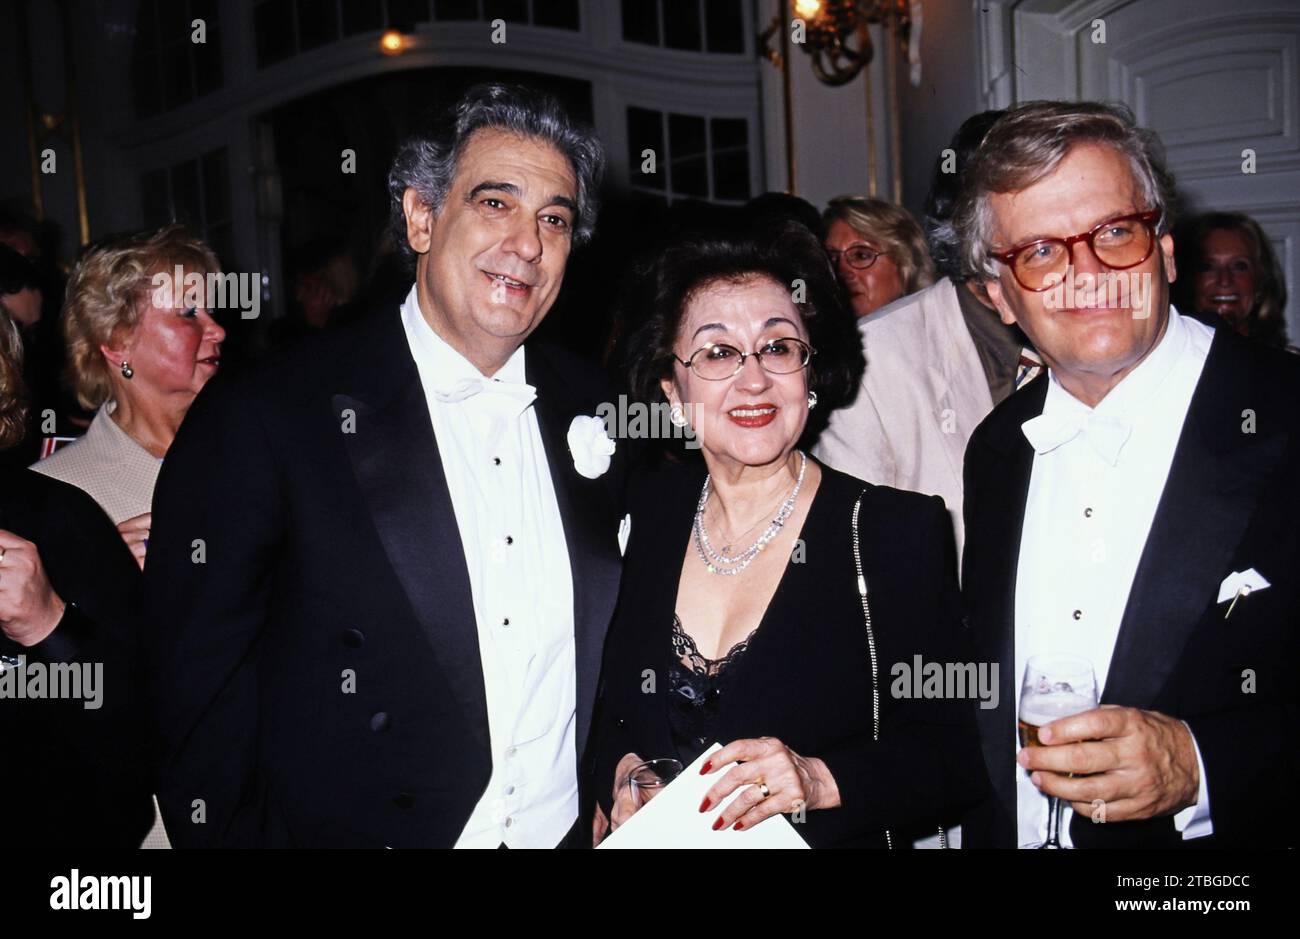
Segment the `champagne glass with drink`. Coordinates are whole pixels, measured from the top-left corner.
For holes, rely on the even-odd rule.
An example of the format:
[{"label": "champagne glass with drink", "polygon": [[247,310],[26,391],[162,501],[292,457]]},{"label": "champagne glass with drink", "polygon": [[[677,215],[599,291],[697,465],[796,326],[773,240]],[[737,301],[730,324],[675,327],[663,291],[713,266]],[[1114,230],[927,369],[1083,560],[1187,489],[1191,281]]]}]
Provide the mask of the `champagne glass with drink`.
[{"label": "champagne glass with drink", "polygon": [[[1041,727],[1056,720],[1094,709],[1098,706],[1098,693],[1093,665],[1086,659],[1072,654],[1035,655],[1028,660],[1019,701],[1018,722],[1020,742],[1023,747],[1041,746],[1037,733]],[[1043,849],[1062,849],[1059,835],[1062,807],[1060,798],[1048,795],[1049,809],[1046,841],[1028,846]]]},{"label": "champagne glass with drink", "polygon": [[627,784],[630,788],[635,806],[639,809],[681,773],[683,769],[681,762],[675,759],[664,758],[645,761],[633,768],[628,777]]}]

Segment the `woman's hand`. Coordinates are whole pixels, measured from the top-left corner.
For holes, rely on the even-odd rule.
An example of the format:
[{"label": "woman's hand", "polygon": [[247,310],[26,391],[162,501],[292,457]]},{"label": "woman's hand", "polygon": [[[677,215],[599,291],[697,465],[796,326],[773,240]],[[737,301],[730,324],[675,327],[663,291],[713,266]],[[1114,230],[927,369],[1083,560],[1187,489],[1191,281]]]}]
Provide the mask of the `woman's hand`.
[{"label": "woman's hand", "polygon": [[151,512],[147,512],[125,520],[117,525],[117,530],[132,553],[141,569],[143,569],[145,562],[147,542],[151,526]]},{"label": "woman's hand", "polygon": [[23,647],[33,646],[53,632],[62,618],[65,608],[64,601],[55,593],[44,570],[37,546],[5,530],[0,530],[0,632]]},{"label": "woman's hand", "polygon": [[636,753],[628,753],[619,762],[616,768],[613,792],[613,803],[609,821],[611,832],[627,821],[638,809],[631,787],[628,782],[632,769],[644,761]]},{"label": "woman's hand", "polygon": [[[701,769],[702,774],[715,773],[732,762],[738,764],[718,780],[708,792],[700,807],[702,813],[716,806],[738,788],[746,787],[719,816],[712,827],[717,831],[733,825],[736,830],[748,829],[772,815],[807,810],[834,808],[840,805],[838,785],[821,759],[800,756],[776,738],[764,737],[734,741],[715,752]],[[768,795],[762,793],[765,784]]]}]

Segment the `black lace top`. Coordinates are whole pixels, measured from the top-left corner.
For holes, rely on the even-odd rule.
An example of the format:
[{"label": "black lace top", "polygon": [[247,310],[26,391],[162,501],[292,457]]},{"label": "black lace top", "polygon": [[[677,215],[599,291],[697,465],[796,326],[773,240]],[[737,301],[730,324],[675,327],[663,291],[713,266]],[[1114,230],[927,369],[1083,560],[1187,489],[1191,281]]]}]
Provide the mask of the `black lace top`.
[{"label": "black lace top", "polygon": [[744,653],[753,637],[753,632],[730,649],[721,659],[709,659],[701,655],[693,639],[684,631],[680,619],[674,614],[672,636],[673,657],[669,669],[669,721],[674,741],[683,758],[683,764],[688,765],[714,742],[717,712],[731,671]]}]

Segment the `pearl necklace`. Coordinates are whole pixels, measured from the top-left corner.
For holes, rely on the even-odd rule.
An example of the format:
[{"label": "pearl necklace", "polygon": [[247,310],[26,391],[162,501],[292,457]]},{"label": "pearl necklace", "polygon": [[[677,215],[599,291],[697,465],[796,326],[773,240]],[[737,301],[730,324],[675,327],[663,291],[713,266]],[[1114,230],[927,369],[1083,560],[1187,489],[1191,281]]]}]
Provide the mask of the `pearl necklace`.
[{"label": "pearl necklace", "polygon": [[778,534],[792,513],[804,479],[807,463],[806,455],[800,450],[801,466],[794,486],[788,497],[781,505],[777,515],[767,528],[751,546],[734,557],[718,552],[713,548],[704,525],[703,515],[711,490],[711,476],[706,476],[694,519],[693,529],[694,539],[698,554],[710,573],[733,576],[741,573]]}]

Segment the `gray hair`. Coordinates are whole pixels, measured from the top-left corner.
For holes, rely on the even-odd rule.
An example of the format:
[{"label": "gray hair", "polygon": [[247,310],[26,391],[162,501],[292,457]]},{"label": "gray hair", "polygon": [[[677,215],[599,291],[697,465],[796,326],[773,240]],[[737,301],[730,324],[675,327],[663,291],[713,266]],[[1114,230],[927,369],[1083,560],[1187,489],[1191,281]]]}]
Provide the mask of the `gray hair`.
[{"label": "gray hair", "polygon": [[963,187],[951,223],[951,235],[960,242],[963,271],[979,279],[995,279],[1000,271],[989,250],[993,247],[994,220],[989,197],[995,193],[1019,192],[1053,172],[1075,145],[1096,144],[1111,147],[1127,158],[1145,205],[1142,210],[1158,210],[1157,234],[1164,234],[1172,228],[1175,202],[1173,179],[1164,164],[1163,148],[1155,132],[1139,127],[1128,107],[1092,102],[1031,101],[1010,109],[991,128],[972,158],[963,180]]},{"label": "gray hair", "polygon": [[422,201],[437,213],[441,211],[457,169],[458,161],[472,135],[482,129],[496,129],[549,143],[569,160],[577,181],[577,215],[573,228],[573,245],[583,244],[592,236],[597,209],[597,192],[604,170],[604,151],[593,130],[574,121],[552,95],[515,85],[488,83],[474,86],[429,129],[406,138],[399,147],[388,176],[391,233],[404,260],[413,264],[415,254],[409,245],[402,199],[407,188],[415,188]]},{"label": "gray hair", "polygon": [[898,267],[903,294],[911,294],[934,283],[934,267],[921,226],[907,209],[879,199],[845,195],[832,199],[823,214],[823,234],[827,234],[834,221],[842,221],[861,236],[876,242]]}]

